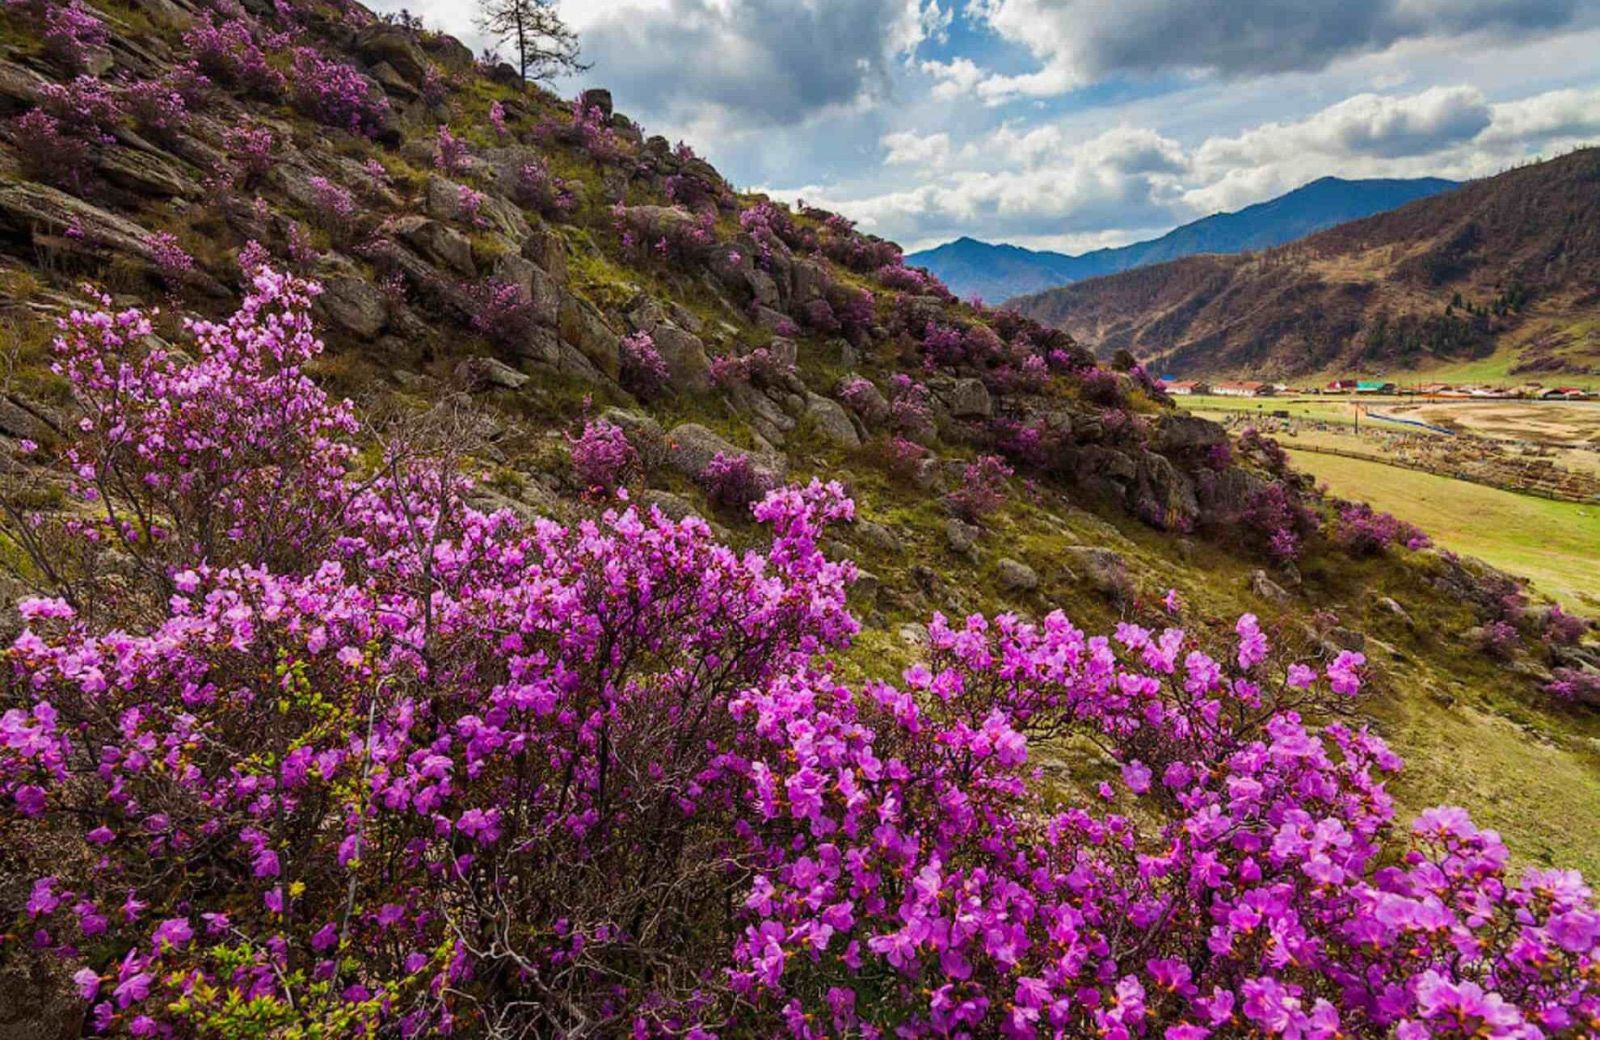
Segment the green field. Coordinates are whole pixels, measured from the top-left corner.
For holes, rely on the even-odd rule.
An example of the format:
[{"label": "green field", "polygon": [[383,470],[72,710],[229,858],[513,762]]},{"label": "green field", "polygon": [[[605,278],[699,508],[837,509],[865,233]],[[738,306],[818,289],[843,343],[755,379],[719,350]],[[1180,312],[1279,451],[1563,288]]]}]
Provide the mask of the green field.
[{"label": "green field", "polygon": [[1572,607],[1600,609],[1600,505],[1552,501],[1373,462],[1289,449],[1296,468],[1327,484],[1334,495],[1365,502],[1418,525],[1442,547],[1481,559],[1495,567],[1530,580],[1535,588]]}]

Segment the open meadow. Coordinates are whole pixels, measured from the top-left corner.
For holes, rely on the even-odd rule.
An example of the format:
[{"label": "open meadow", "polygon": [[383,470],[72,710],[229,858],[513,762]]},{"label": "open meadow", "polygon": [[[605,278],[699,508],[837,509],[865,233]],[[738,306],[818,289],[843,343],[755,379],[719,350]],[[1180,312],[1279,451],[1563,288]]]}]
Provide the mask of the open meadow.
[{"label": "open meadow", "polygon": [[1571,607],[1593,612],[1600,607],[1600,505],[1553,501],[1380,463],[1296,449],[1287,442],[1294,465],[1327,485],[1336,496],[1363,501],[1418,525],[1441,547],[1479,559],[1532,581],[1535,587]]}]

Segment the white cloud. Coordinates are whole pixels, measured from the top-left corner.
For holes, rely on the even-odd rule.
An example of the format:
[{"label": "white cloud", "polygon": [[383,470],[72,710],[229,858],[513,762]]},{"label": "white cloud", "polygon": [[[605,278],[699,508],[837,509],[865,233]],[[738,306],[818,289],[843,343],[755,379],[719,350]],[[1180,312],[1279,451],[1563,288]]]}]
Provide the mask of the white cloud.
[{"label": "white cloud", "polygon": [[1079,86],[1120,75],[1145,76],[1196,71],[1232,76],[1321,69],[1340,58],[1385,50],[1401,42],[1493,34],[1499,40],[1550,31],[1570,25],[1580,15],[1579,0],[1107,0],[981,0],[974,12],[1003,38],[1028,49],[1040,64],[1037,70],[1019,75],[986,77],[975,86],[979,95],[990,101],[1058,95]]},{"label": "white cloud", "polygon": [[949,161],[951,153],[951,139],[948,133],[937,133],[924,136],[913,132],[890,133],[881,140],[886,150],[885,163],[893,165],[920,165],[938,168],[943,166]]}]

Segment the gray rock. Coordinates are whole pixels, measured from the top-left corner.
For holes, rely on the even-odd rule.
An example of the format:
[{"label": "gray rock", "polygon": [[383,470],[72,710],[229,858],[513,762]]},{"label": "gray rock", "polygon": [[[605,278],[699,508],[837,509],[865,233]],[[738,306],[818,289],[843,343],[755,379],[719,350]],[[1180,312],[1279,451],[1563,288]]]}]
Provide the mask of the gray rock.
[{"label": "gray rock", "polygon": [[1091,546],[1067,546],[1062,551],[1065,561],[1075,577],[1080,574],[1100,593],[1114,599],[1124,599],[1131,591],[1131,583],[1125,558],[1114,550]]},{"label": "gray rock", "polygon": [[488,357],[473,357],[462,361],[455,370],[457,379],[471,392],[480,392],[493,388],[519,390],[531,378],[497,359]]},{"label": "gray rock", "polygon": [[560,289],[552,278],[532,262],[516,254],[506,253],[496,257],[494,272],[495,277],[516,285],[530,301],[535,320],[544,325],[553,326],[558,322],[561,297]]},{"label": "gray rock", "polygon": [[948,518],[945,524],[944,530],[946,541],[952,551],[962,555],[968,555],[973,552],[975,543],[981,532],[980,528],[956,518]]},{"label": "gray rock", "polygon": [[607,324],[593,305],[577,296],[564,295],[561,300],[558,316],[561,341],[575,348],[599,370],[612,379],[616,378],[620,370],[620,338]]},{"label": "gray rock", "polygon": [[654,489],[647,489],[635,493],[634,500],[647,512],[652,508],[659,510],[662,515],[675,521],[699,514],[694,505],[687,499],[669,491]]},{"label": "gray rock", "polygon": [[393,233],[415,249],[423,256],[465,277],[474,277],[477,272],[469,240],[458,231],[436,220],[417,215],[400,217],[392,223]]},{"label": "gray rock", "polygon": [[999,579],[1003,588],[1012,591],[1032,591],[1038,587],[1039,579],[1034,569],[1025,564],[1010,558],[1002,558],[997,565]]},{"label": "gray rock", "polygon": [[430,32],[422,38],[421,45],[425,52],[448,71],[461,72],[474,68],[476,59],[473,51],[459,39],[448,34],[437,32]]},{"label": "gray rock", "polygon": [[175,158],[152,150],[124,147],[112,147],[102,152],[97,161],[97,170],[111,183],[134,193],[155,198],[199,197],[202,192],[198,175]]},{"label": "gray rock", "polygon": [[704,426],[694,423],[684,423],[673,428],[668,435],[668,462],[676,470],[693,480],[699,480],[713,457],[717,455],[749,457],[755,469],[775,479],[780,478],[787,468],[786,460],[780,455],[750,452],[737,447]]},{"label": "gray rock", "polygon": [[36,412],[33,408],[27,407],[8,396],[0,396],[0,432],[13,437],[30,439],[39,442],[48,441],[57,431],[56,426]]},{"label": "gray rock", "polygon": [[[865,386],[855,394],[850,407],[868,430],[876,428],[888,420],[890,408],[888,401],[874,383],[869,380],[864,380]],[[842,392],[844,385],[852,379],[862,377],[848,376],[841,380],[835,390],[836,394]]]},{"label": "gray rock", "polygon": [[601,88],[591,88],[583,91],[581,95],[582,105],[586,108],[598,108],[608,120],[614,115],[614,105],[612,95],[609,90]]},{"label": "gray rock", "polygon": [[347,275],[339,275],[322,279],[323,292],[316,300],[316,308],[333,323],[358,338],[371,339],[377,336],[387,324],[389,307],[387,299],[381,291],[364,278]]},{"label": "gray rock", "polygon": [[1172,413],[1164,416],[1160,422],[1154,444],[1155,450],[1165,453],[1201,451],[1218,444],[1228,443],[1227,432],[1222,426],[1212,421],[1185,413]]},{"label": "gray rock", "polygon": [[806,412],[811,418],[820,434],[837,448],[854,449],[860,447],[860,439],[848,415],[837,402],[808,391],[806,395]]},{"label": "gray rock", "polygon": [[1334,627],[1328,631],[1327,636],[1329,642],[1343,650],[1358,651],[1364,650],[1367,644],[1367,639],[1365,635],[1352,629],[1341,627]]},{"label": "gray rock", "polygon": [[854,528],[860,537],[861,541],[877,551],[889,554],[902,552],[902,542],[890,529],[879,523],[867,520],[858,520]]},{"label": "gray rock", "polygon": [[365,27],[357,33],[354,43],[358,55],[371,65],[386,61],[406,82],[415,86],[422,83],[427,73],[429,62],[414,34],[401,27],[379,22]]},{"label": "gray rock", "polygon": [[665,461],[667,440],[665,432],[659,423],[648,415],[618,408],[606,408],[599,417],[612,424],[621,430],[638,455],[647,470],[659,465]]},{"label": "gray rock", "polygon": [[1394,616],[1407,626],[1412,626],[1414,623],[1412,618],[1402,605],[1392,598],[1388,597],[1380,597],[1376,602],[1378,606]]},{"label": "gray rock", "polygon": [[993,406],[989,392],[982,382],[975,378],[961,378],[938,388],[937,394],[953,418],[986,418],[992,415]]},{"label": "gray rock", "polygon": [[672,388],[689,393],[702,393],[710,389],[710,370],[704,344],[698,337],[670,323],[661,323],[650,332],[657,350],[668,366]]},{"label": "gray rock", "polygon": [[1142,518],[1163,528],[1188,529],[1199,515],[1199,506],[1193,482],[1166,457],[1159,454],[1144,452],[1139,456],[1133,500],[1130,504],[1137,510],[1154,509],[1156,514]]},{"label": "gray rock", "polygon": [[565,243],[561,236],[548,226],[541,225],[532,229],[523,243],[521,251],[523,257],[531,261],[543,270],[558,284],[564,284],[567,280],[566,250]]},{"label": "gray rock", "polygon": [[1264,570],[1258,569],[1253,571],[1249,579],[1250,590],[1257,596],[1277,604],[1287,604],[1291,598],[1289,593],[1269,577]]}]

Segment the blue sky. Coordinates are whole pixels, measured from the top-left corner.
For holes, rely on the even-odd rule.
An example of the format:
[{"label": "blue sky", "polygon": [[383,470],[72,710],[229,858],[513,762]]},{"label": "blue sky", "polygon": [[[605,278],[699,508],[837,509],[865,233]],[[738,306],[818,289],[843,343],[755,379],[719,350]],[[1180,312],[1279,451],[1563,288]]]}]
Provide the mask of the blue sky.
[{"label": "blue sky", "polygon": [[[913,250],[963,235],[1073,252],[1150,237],[1188,220],[1269,198],[1322,175],[1475,177],[1600,139],[1600,0],[561,0],[564,16],[582,35],[592,71],[556,87],[609,86],[620,108],[652,131],[687,140],[739,186],[829,206]],[[471,0],[379,0],[378,9],[404,6],[480,48]]]}]

